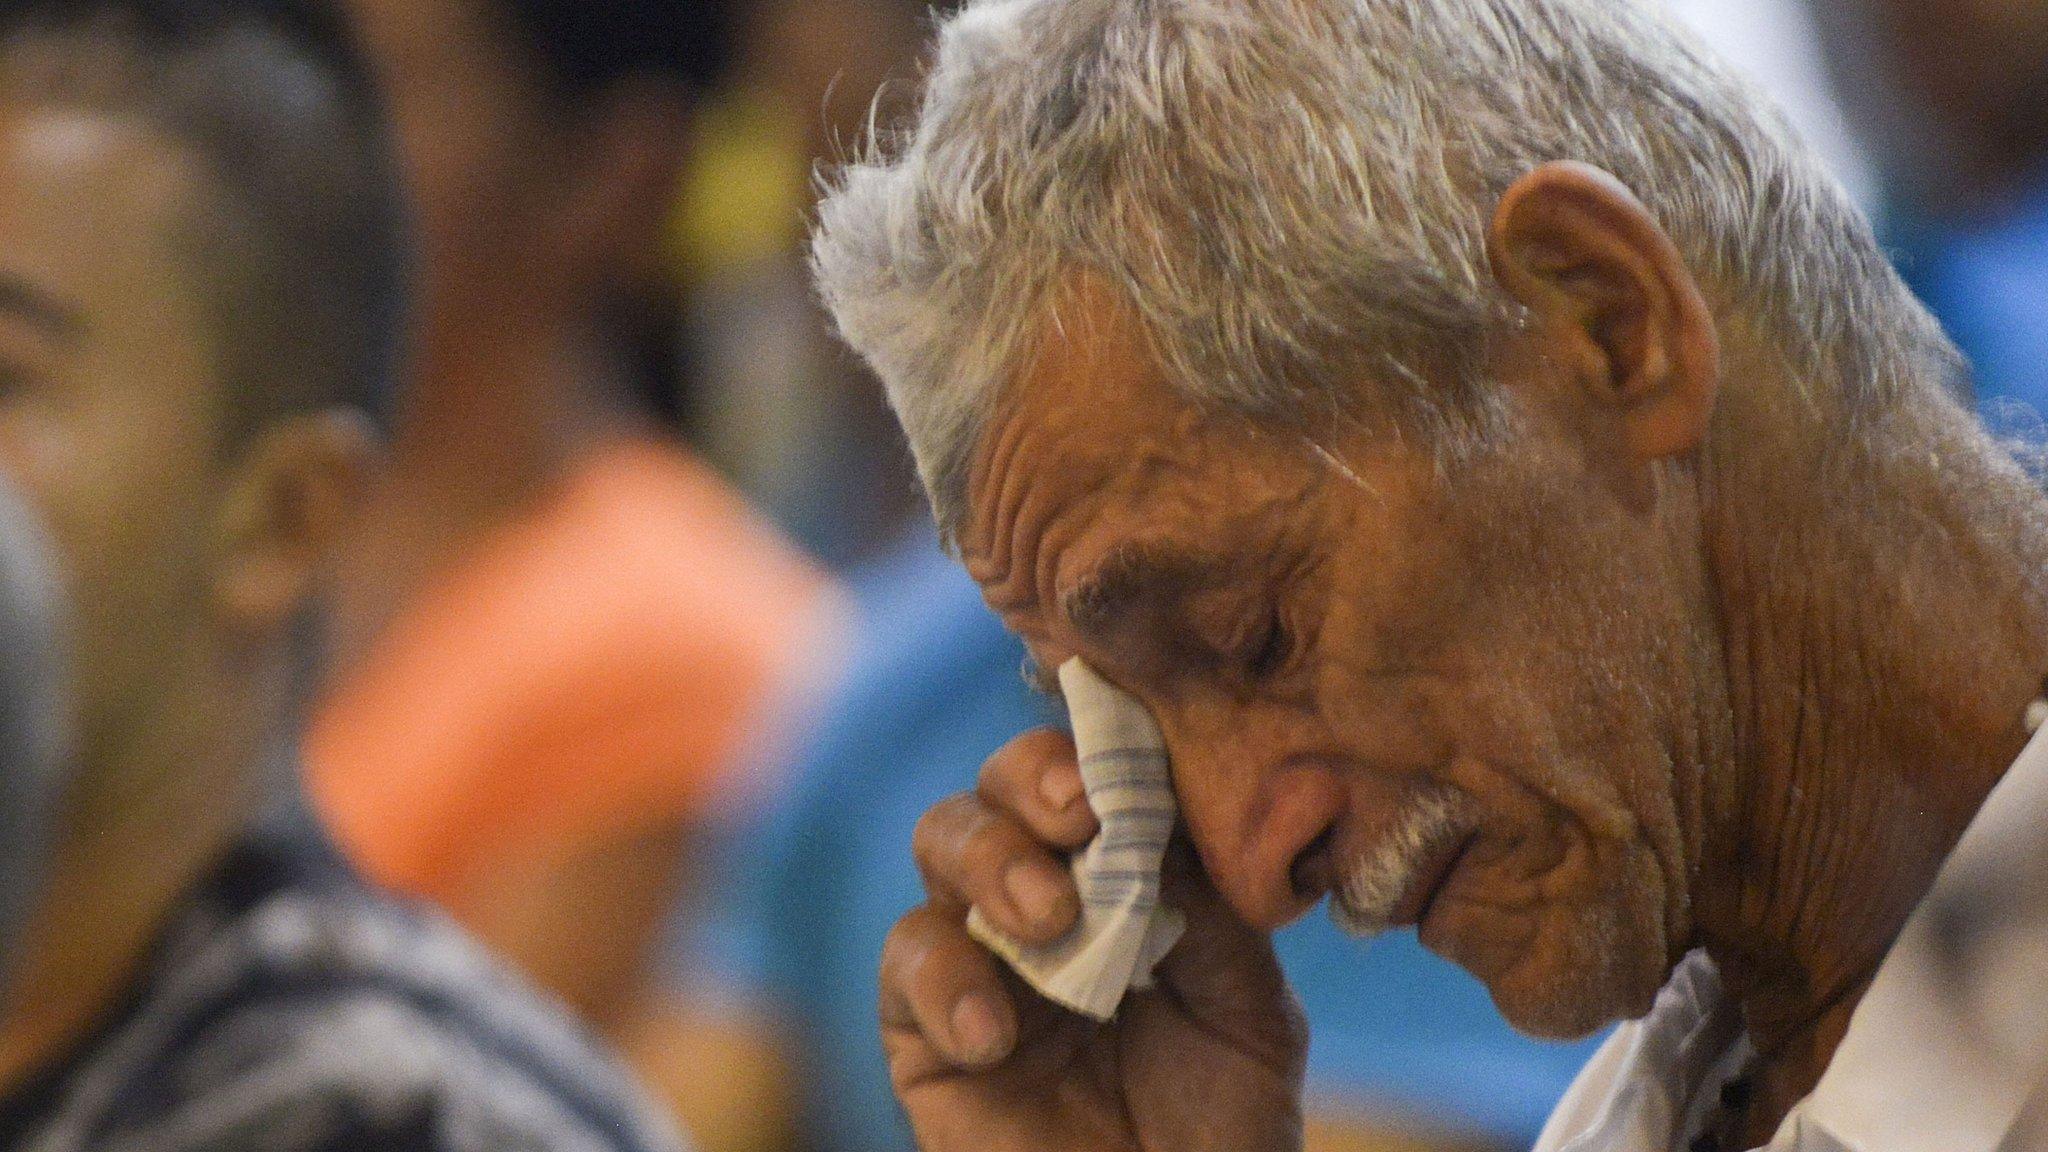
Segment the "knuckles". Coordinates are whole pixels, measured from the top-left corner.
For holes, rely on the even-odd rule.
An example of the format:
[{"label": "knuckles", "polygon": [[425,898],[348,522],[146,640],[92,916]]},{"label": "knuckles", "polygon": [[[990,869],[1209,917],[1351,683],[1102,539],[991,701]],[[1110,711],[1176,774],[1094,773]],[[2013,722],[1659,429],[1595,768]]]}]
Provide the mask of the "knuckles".
[{"label": "knuckles", "polygon": [[931,949],[930,908],[926,905],[907,914],[893,926],[884,941],[880,963],[881,981],[885,989],[905,990],[913,982],[922,969]]},{"label": "knuckles", "polygon": [[976,793],[964,792],[949,797],[930,808],[919,819],[912,833],[912,852],[921,866],[943,872],[950,871],[949,865],[958,857],[963,842],[979,828],[983,818],[983,805]]}]

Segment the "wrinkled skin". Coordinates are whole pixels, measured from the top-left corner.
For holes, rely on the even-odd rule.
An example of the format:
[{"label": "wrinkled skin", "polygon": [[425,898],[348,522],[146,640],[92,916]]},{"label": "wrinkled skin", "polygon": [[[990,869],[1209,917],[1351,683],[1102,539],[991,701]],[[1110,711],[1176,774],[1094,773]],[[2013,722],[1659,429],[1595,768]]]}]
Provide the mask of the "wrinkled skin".
[{"label": "wrinkled skin", "polygon": [[[1338,888],[1353,922],[1416,925],[1426,945],[1478,974],[1510,1021],[1531,1032],[1569,1037],[1645,1010],[1691,934],[1688,886],[1698,837],[1698,684],[1714,679],[1712,619],[1696,570],[1696,524],[1635,447],[1667,433],[1663,423],[1588,422],[1583,366],[1623,379],[1636,368],[1574,342],[1576,313],[1556,331],[1501,342],[1497,369],[1518,379],[1517,448],[1442,473],[1412,442],[1369,420],[1293,435],[1189,404],[1170,389],[1129,316],[1097,281],[1078,278],[977,457],[962,555],[991,603],[1047,669],[1080,655],[1155,711],[1167,738],[1197,872],[1186,879],[1213,920],[1189,931],[1216,949],[1202,976],[1263,988],[1271,933]],[[925,1134],[964,1114],[945,1097],[987,1088],[918,1058],[943,995],[922,1010],[903,970],[970,953],[951,926],[960,901],[980,903],[1009,930],[1055,937],[1073,915],[1055,860],[1070,838],[1032,847],[1020,828],[1048,831],[1027,787],[992,787],[986,774],[980,794],[935,811],[919,834],[919,859],[938,899],[900,929],[885,976],[885,1025],[897,984],[906,986],[888,1033],[902,1096]],[[1127,1085],[1161,1075],[1132,1052],[1133,1037],[1168,1030],[1172,1072],[1259,1096],[1288,1077],[1300,1053],[1253,1042],[1205,1047],[1215,1036],[1262,1036],[1255,1021],[1284,1019],[1280,992],[1215,1002],[1181,992],[1170,970],[1164,993],[1136,995],[1123,1018],[1094,1042],[1116,1052]],[[986,862],[1020,858],[1054,906],[1027,916]],[[1072,757],[1039,744],[990,769],[1066,780]],[[1187,1147],[1130,1118],[1108,1147]],[[1013,1021],[999,1006],[983,1022],[987,1052],[1008,1051]],[[972,1142],[926,1136],[929,1148],[967,1147]],[[1419,807],[1440,814],[1410,836]],[[956,1030],[954,1056],[977,1047]]]},{"label": "wrinkled skin", "polygon": [[1532,1031],[1573,1036],[1647,1005],[1687,927],[1671,732],[1687,685],[1672,640],[1700,627],[1658,554],[1666,532],[1559,449],[1534,462],[1483,464],[1448,491],[1418,454],[1366,433],[1327,446],[1352,474],[1345,477],[1300,439],[1192,411],[1171,395],[1115,313],[1096,307],[1081,348],[1055,340],[1017,408],[992,434],[988,468],[965,558],[989,598],[1047,668],[1081,655],[1149,705],[1170,743],[1186,825],[1207,872],[1242,919],[1268,932],[1300,916],[1355,867],[1420,795],[1446,795],[1459,814],[1445,840],[1416,862],[1419,889],[1394,900],[1392,920],[1418,923],[1424,942],[1487,980],[1509,1019]]},{"label": "wrinkled skin", "polygon": [[[1274,1098],[1299,1065],[1265,935],[1328,896],[1348,924],[1415,925],[1424,944],[1477,974],[1513,1025],[1564,1037],[1645,1012],[1678,958],[1697,946],[1714,958],[1757,1046],[1752,1102],[1726,1119],[1736,1137],[1760,1144],[1824,1069],[1869,978],[1954,840],[2025,739],[2018,720],[2048,661],[2040,572],[2048,569],[2039,497],[1945,398],[1889,413],[1869,455],[1841,450],[1838,419],[1760,385],[1723,395],[1719,329],[1682,257],[1634,197],[1602,172],[1562,163],[1532,171],[1502,197],[1488,234],[1493,275],[1526,314],[1488,344],[1488,370],[1509,414],[1501,444],[1439,468],[1396,423],[1368,417],[1294,434],[1189,404],[1168,388],[1129,314],[1101,283],[1076,274],[975,455],[960,549],[989,601],[1047,669],[1078,654],[1158,714],[1195,860],[1178,879],[1206,954],[1097,1030],[1060,1016],[1005,977],[959,926],[968,904],[1023,939],[1057,939],[1078,910],[1061,862],[1088,834],[1066,810],[1079,786],[1070,746],[1027,736],[988,763],[979,790],[942,803],[922,823],[914,846],[932,898],[892,935],[882,971],[884,1033],[899,1091],[928,1152],[998,1148],[1292,1148],[1299,1102]],[[1761,379],[1767,348],[1732,370]],[[1160,1083],[1199,1085],[1166,1103]]]}]

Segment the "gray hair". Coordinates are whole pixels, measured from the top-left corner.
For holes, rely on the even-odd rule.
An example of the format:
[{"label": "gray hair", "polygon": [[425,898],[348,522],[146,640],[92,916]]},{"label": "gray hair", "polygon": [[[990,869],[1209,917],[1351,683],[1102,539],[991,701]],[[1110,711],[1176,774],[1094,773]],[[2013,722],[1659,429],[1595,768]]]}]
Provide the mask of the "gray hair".
[{"label": "gray hair", "polygon": [[1498,439],[1502,401],[1479,370],[1487,336],[1518,312],[1488,272],[1485,237],[1491,205],[1521,175],[1550,160],[1580,160],[1606,169],[1633,190],[1676,241],[1727,329],[1754,334],[1813,404],[1903,396],[1953,355],[1938,327],[1898,281],[1857,209],[1765,100],[1641,0],[979,0],[944,25],[915,126],[879,137],[828,186],[812,253],[822,295],[844,337],[876,369],[903,424],[942,529],[952,537],[962,520],[969,463],[1004,382],[1022,367],[1065,273],[1084,268],[1104,277],[1131,306],[1170,380],[1192,399],[1299,426],[1371,404],[1422,429],[1429,443],[1450,454]]}]

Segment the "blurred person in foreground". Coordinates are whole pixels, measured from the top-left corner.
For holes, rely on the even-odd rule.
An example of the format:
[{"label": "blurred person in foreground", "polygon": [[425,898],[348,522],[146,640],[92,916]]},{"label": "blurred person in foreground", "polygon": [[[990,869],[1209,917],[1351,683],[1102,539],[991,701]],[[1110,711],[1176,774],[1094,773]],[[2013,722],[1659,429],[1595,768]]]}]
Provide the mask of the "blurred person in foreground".
[{"label": "blurred person in foreground", "polygon": [[62,714],[72,735],[61,824],[45,887],[0,993],[0,1146],[47,1150],[673,1149],[674,1135],[579,1034],[443,922],[419,920],[368,890],[286,814],[293,681],[305,657],[301,628],[319,575],[367,478],[374,412],[392,380],[405,319],[405,234],[377,103],[333,13],[287,0],[18,0],[0,9],[0,462],[47,529],[69,612],[58,643],[68,654]]},{"label": "blurred person in foreground", "polygon": [[[1028,687],[1020,673],[1025,650],[983,603],[976,587],[926,529],[848,577],[857,606],[848,673],[784,788],[739,833],[713,881],[716,906],[678,957],[677,983],[738,999],[731,1015],[750,1009],[770,1051],[734,1044],[716,1062],[699,1059],[685,1075],[698,1087],[722,1081],[760,1126],[794,1111],[798,1134],[715,1146],[718,1152],[788,1148],[885,1150],[914,1146],[875,1039],[876,957],[893,922],[919,901],[920,878],[903,845],[921,812],[959,788],[963,772],[1021,733],[1058,718],[1057,706]],[[1314,1031],[1307,1069],[1310,1150],[1526,1147],[1591,1049],[1522,1039],[1498,1019],[1478,982],[1400,936],[1363,945],[1316,918],[1278,933],[1275,946]],[[735,1091],[739,1073],[755,1071],[751,1097]]]},{"label": "blurred person in foreground", "polygon": [[11,971],[27,919],[37,908],[46,880],[71,752],[68,746],[70,719],[65,703],[64,613],[50,541],[4,471],[0,471],[0,987]]},{"label": "blurred person in foreground", "polygon": [[1826,32],[1838,88],[1878,157],[1887,192],[1887,235],[1907,281],[1937,315],[1973,363],[1976,394],[1995,425],[2013,401],[2033,409],[2033,425],[2048,411],[2048,5],[2032,0],[1962,0],[1933,6],[1904,0],[1851,0],[1813,5]]},{"label": "blurred person in foreground", "polygon": [[745,789],[744,771],[826,646],[832,601],[828,584],[642,411],[619,311],[649,288],[686,147],[693,94],[718,73],[724,4],[701,0],[357,0],[350,5],[388,93],[419,215],[424,263],[418,355],[396,422],[391,481],[374,493],[342,574],[341,672],[315,718],[306,753],[313,799],[342,847],[378,882],[433,901],[602,1028],[615,1030],[636,1016],[649,940],[675,897],[697,824]]},{"label": "blurred person in foreground", "polygon": [[[1960,1024],[1916,979],[1932,941],[1922,899],[2003,824],[2031,819],[2048,773],[2048,701],[2048,499],[1956,399],[1957,352],[1888,265],[1865,220],[1776,115],[1649,5],[1601,0],[1181,0],[976,3],[945,28],[917,128],[844,173],[821,210],[816,264],[841,329],[886,380],[944,529],[989,600],[1047,670],[1079,656],[1151,707],[1170,746],[1186,841],[1164,880],[1190,926],[1148,990],[1099,1027],[1022,990],[962,927],[969,905],[1026,941],[1058,939],[1079,911],[1064,858],[1094,834],[1068,739],[1034,732],[989,758],[978,788],[932,808],[913,839],[930,900],[900,921],[882,953],[882,1030],[897,1091],[927,1149],[1298,1147],[1303,1036],[1269,938],[1323,899],[1359,934],[1401,925],[1478,976],[1507,1020],[1538,1035],[1575,1036],[1625,1018],[1545,1126],[1540,1149],[1997,1149],[2048,1069],[2044,1032],[1954,1095],[1944,1045],[1891,1043],[1899,1016]],[[2048,971],[2034,964],[2013,999],[2048,1003]]]}]

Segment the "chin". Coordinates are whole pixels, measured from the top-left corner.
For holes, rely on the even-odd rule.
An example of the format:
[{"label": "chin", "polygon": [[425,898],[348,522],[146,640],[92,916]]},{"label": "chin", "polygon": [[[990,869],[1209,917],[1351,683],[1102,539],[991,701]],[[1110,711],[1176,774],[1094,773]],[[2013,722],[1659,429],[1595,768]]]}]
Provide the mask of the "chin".
[{"label": "chin", "polygon": [[1647,974],[1630,958],[1610,952],[1595,955],[1591,946],[1601,941],[1595,933],[1580,937],[1588,945],[1583,956],[1554,958],[1533,958],[1487,982],[1496,1009],[1518,1032],[1549,1040],[1578,1040],[1618,1021],[1642,1016],[1649,1011],[1663,982],[1664,973]]},{"label": "chin", "polygon": [[[1460,939],[1425,940],[1436,951],[1473,972],[1487,987],[1498,1012],[1520,1032],[1549,1040],[1580,1040],[1614,1022],[1648,1014],[1671,969],[1661,910],[1652,886],[1636,886],[1633,898],[1546,908],[1507,935],[1517,941],[1513,947],[1500,947],[1501,935],[1491,934],[1492,947],[1460,946]],[[1474,934],[1483,933],[1486,925],[1469,922],[1462,926]]]}]

